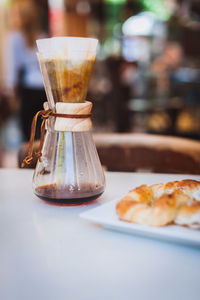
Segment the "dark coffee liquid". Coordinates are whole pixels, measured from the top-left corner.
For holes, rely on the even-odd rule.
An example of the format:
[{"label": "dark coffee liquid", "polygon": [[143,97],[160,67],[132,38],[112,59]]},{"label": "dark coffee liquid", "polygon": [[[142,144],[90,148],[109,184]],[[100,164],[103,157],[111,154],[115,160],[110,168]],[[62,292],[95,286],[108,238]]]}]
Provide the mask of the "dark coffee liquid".
[{"label": "dark coffee liquid", "polygon": [[81,185],[81,189],[75,188],[72,189],[72,187],[67,185],[57,187],[56,184],[48,184],[50,185],[45,185],[37,187],[35,191],[36,195],[43,200],[53,203],[58,204],[71,204],[76,205],[92,201],[96,199],[103,193],[104,189],[102,186],[93,184],[87,184]]}]

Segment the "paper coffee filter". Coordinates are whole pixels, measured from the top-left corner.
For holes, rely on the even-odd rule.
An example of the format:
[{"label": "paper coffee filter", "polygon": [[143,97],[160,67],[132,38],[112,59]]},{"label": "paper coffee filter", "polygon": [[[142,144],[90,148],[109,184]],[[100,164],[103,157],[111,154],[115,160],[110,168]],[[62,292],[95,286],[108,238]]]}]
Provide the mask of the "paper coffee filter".
[{"label": "paper coffee filter", "polygon": [[54,38],[40,39],[36,41],[39,52],[42,54],[44,58],[50,59],[54,58],[67,59],[73,61],[75,60],[80,62],[84,61],[82,60],[95,58],[97,45],[98,41],[97,39],[90,38],[68,37],[52,37]]},{"label": "paper coffee filter", "polygon": [[58,102],[84,102],[87,93],[88,85],[96,53],[97,39],[68,37],[56,37],[53,38],[37,40],[37,44],[39,52],[38,57],[44,82],[45,88],[50,106],[53,107]]},{"label": "paper coffee filter", "polygon": [[44,86],[46,94],[48,100],[49,106],[52,109],[54,109],[55,105],[55,102],[52,93],[51,89],[51,85],[48,74],[45,64],[45,61],[42,56],[38,51],[37,53],[37,57],[39,62],[40,68],[42,75]]}]

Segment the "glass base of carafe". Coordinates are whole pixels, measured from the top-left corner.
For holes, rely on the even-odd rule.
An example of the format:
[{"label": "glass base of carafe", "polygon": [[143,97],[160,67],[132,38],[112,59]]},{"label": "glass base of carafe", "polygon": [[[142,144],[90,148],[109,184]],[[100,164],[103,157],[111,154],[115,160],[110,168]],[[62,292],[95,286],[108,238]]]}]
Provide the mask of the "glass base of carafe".
[{"label": "glass base of carafe", "polygon": [[50,204],[61,205],[78,205],[87,204],[94,201],[100,197],[103,193],[102,191],[101,193],[90,197],[77,198],[65,199],[57,199],[49,198],[42,196],[36,194],[36,196],[48,203]]},{"label": "glass base of carafe", "polygon": [[96,190],[92,192],[88,193],[82,193],[78,191],[71,193],[67,189],[63,188],[64,189],[57,190],[56,194],[53,193],[53,185],[47,185],[45,186],[41,186],[37,188],[36,187],[35,194],[36,196],[45,201],[52,204],[63,205],[63,204],[68,205],[79,205],[87,203],[94,201],[100,197],[103,193],[104,192],[104,188],[102,187],[96,188]]}]

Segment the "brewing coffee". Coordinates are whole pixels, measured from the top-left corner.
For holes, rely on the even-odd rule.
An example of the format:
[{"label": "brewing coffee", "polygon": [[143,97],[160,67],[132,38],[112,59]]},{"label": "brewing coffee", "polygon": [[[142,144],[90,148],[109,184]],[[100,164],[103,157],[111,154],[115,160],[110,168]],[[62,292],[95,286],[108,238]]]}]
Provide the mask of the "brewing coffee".
[{"label": "brewing coffee", "polygon": [[43,59],[42,64],[43,62],[43,68],[45,68],[47,73],[49,77],[49,81],[50,87],[55,103],[59,102],[76,103],[84,102],[87,93],[88,85],[94,60],[85,60],[82,64],[78,65],[74,65],[70,60],[61,60],[56,58],[54,59]]},{"label": "brewing coffee", "polygon": [[66,185],[57,187],[56,184],[51,184],[40,186],[36,188],[35,193],[38,197],[49,202],[52,202],[58,204],[79,204],[91,201],[97,199],[103,192],[103,187],[99,185],[89,184],[88,183],[83,185],[82,184],[80,188]]}]

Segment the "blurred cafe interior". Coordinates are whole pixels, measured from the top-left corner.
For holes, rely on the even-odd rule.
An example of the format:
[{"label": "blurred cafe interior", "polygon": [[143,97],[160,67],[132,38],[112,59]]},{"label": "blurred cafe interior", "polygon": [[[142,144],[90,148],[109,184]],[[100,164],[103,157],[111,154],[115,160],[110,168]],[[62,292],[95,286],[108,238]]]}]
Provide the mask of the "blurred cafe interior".
[{"label": "blurred cafe interior", "polygon": [[[27,130],[31,123],[31,115],[35,108],[29,104],[34,101],[34,97],[43,102],[45,96],[40,78],[37,74],[38,66],[33,66],[36,59],[36,48],[35,41],[38,37],[63,36],[96,37],[99,41],[97,55],[89,86],[87,98],[94,102],[93,113],[93,131],[103,133],[107,132],[120,133],[149,133],[157,135],[166,135],[190,138],[194,140],[200,140],[200,1],[196,0],[31,0],[0,0],[0,38],[1,42],[0,55],[1,59],[0,64],[0,167],[17,167],[17,155],[20,145],[27,140]],[[27,85],[24,94],[20,94],[21,86],[25,81]],[[37,90],[31,97],[28,93],[28,89]],[[28,66],[32,70],[26,71],[20,66]],[[22,43],[27,46],[27,50],[21,50]],[[28,113],[27,102],[32,109]]]}]

